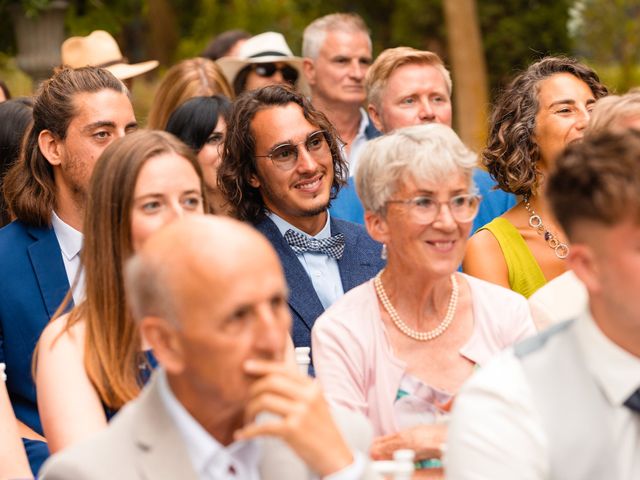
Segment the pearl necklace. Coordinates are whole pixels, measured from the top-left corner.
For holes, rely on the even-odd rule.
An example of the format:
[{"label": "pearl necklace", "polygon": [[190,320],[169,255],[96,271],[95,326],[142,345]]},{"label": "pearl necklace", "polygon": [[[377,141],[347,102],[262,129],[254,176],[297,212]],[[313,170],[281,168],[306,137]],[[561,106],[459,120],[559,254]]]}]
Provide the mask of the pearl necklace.
[{"label": "pearl necklace", "polygon": [[530,215],[529,222],[530,227],[537,231],[538,234],[543,236],[549,247],[554,250],[556,257],[560,259],[565,259],[569,253],[569,248],[567,244],[563,243],[549,230],[545,226],[541,218],[532,208],[527,197],[525,197],[523,202],[525,208]]},{"label": "pearl necklace", "polygon": [[424,332],[414,330],[404,323],[395,309],[385,291],[382,282],[381,276],[384,270],[378,273],[374,279],[374,286],[377,294],[384,308],[396,327],[404,334],[409,337],[419,341],[428,341],[436,338],[446,331],[454,318],[457,307],[459,289],[455,275],[451,274],[451,279],[452,289],[446,314],[441,323],[434,329]]}]

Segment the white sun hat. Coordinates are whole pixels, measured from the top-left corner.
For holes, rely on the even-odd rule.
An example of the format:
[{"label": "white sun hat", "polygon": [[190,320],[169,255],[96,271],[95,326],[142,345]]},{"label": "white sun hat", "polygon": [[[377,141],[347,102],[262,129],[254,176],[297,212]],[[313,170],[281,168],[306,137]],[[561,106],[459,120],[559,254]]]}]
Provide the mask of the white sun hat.
[{"label": "white sun hat", "polygon": [[262,63],[284,62],[296,69],[298,73],[298,79],[296,83],[299,90],[302,91],[306,84],[302,69],[303,61],[301,57],[294,56],[283,35],[276,32],[266,32],[254,36],[244,42],[241,46],[237,56],[233,57],[229,56],[220,58],[216,62],[220,67],[230,84],[233,84],[236,77],[239,72],[248,65]]}]

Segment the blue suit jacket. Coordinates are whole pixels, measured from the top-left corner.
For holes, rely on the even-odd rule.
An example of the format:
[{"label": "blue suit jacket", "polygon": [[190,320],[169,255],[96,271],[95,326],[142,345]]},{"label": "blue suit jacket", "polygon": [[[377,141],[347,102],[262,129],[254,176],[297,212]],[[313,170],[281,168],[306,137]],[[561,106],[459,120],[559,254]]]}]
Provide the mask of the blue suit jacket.
[{"label": "blue suit jacket", "polygon": [[[310,332],[315,320],[325,311],[314,289],[312,282],[301,263],[272,220],[267,218],[257,224],[256,228],[269,239],[279,256],[284,270],[290,292],[288,303],[293,317],[293,329],[292,333],[293,341],[296,347],[311,346]],[[380,257],[381,249],[381,244],[371,239],[366,231],[362,226],[348,222],[331,218],[330,225],[332,235],[343,233],[345,237],[345,249],[342,258],[337,261],[344,292],[349,290],[373,277],[383,268],[385,263]]]},{"label": "blue suit jacket", "polygon": [[37,408],[36,393],[31,371],[31,366],[33,351],[42,331],[61,303],[69,288],[68,281],[59,244],[53,228],[29,227],[19,221],[15,221],[0,230],[0,316],[0,362],[6,363],[7,389],[17,418],[34,430],[42,435],[42,429]]}]

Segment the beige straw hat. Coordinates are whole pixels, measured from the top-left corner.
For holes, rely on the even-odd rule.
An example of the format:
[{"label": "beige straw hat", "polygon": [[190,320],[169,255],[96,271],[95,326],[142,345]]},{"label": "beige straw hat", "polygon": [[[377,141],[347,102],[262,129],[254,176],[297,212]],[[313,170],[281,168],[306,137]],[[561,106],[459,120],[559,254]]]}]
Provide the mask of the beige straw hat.
[{"label": "beige straw hat", "polygon": [[61,48],[62,64],[74,68],[78,68],[86,66],[95,66],[107,69],[119,79],[124,80],[143,74],[157,67],[160,62],[153,60],[129,65],[127,58],[123,57],[116,40],[107,32],[102,30],[97,30],[85,37],[71,37],[64,41]]}]

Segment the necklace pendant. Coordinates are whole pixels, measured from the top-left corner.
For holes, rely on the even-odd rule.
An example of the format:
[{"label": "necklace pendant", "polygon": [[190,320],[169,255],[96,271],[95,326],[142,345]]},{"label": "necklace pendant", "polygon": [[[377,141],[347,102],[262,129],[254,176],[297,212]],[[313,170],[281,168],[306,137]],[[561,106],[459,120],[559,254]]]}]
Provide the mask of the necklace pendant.
[{"label": "necklace pendant", "polygon": [[542,220],[540,216],[536,214],[532,214],[529,219],[529,224],[532,228],[537,229],[542,226]]},{"label": "necklace pendant", "polygon": [[557,258],[562,259],[566,258],[569,253],[569,246],[558,240],[553,233],[546,229],[540,216],[532,209],[527,196],[524,198],[524,208],[530,213],[529,222],[530,227],[537,231],[539,234],[543,235],[544,240],[545,240],[550,248],[553,249]]},{"label": "necklace pendant", "polygon": [[561,259],[565,259],[568,256],[569,252],[569,248],[566,244],[562,243],[559,243],[554,249],[556,256]]}]

